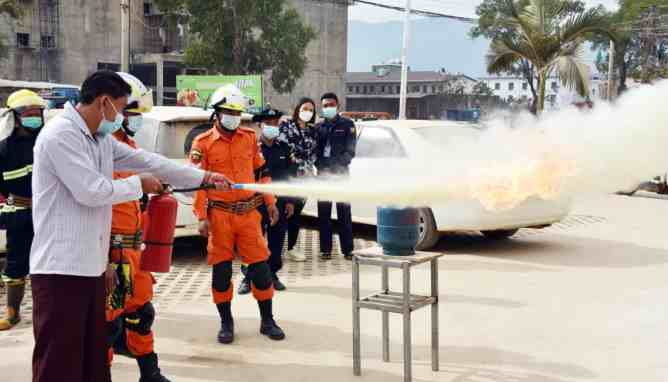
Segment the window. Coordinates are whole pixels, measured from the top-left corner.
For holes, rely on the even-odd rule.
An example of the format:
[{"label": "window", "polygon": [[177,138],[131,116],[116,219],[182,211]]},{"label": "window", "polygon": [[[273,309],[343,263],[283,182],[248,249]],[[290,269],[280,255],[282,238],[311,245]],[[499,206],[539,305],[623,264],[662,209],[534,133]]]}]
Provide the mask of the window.
[{"label": "window", "polygon": [[356,157],[367,158],[382,158],[401,157],[405,156],[403,148],[395,135],[392,131],[384,127],[377,127],[367,126],[362,129],[356,148]]},{"label": "window", "polygon": [[434,94],[436,93],[436,87],[437,86],[433,85],[431,87],[431,93]]},{"label": "window", "polygon": [[396,93],[399,94],[401,90],[401,87],[400,86],[396,86]]},{"label": "window", "polygon": [[41,38],[41,47],[44,48],[55,48],[55,41],[53,36],[49,35],[42,35]]},{"label": "window", "polygon": [[424,84],[422,92],[426,94],[427,92],[428,94],[428,87],[429,86],[425,85]]},{"label": "window", "polygon": [[511,81],[508,85],[508,89],[509,91],[513,91],[515,87],[515,84],[512,82]]},{"label": "window", "polygon": [[444,87],[443,85],[439,85],[438,90],[440,91],[438,92],[442,92],[444,91]]},{"label": "window", "polygon": [[494,85],[495,90],[501,90],[501,83],[495,83],[495,87]]},{"label": "window", "polygon": [[367,94],[367,86],[363,86],[363,94]]},{"label": "window", "polygon": [[375,86],[371,85],[369,88],[369,92],[373,94],[375,91]]},{"label": "window", "polygon": [[27,33],[17,33],[16,35],[16,39],[17,47],[29,47],[30,43],[30,35]]},{"label": "window", "polygon": [[417,86],[413,86],[411,91],[414,93],[419,93],[420,91],[420,87],[418,84]]},{"label": "window", "polygon": [[354,89],[352,86],[349,86],[348,89],[348,93],[353,93]]},{"label": "window", "polygon": [[144,2],[143,7],[144,11],[144,15],[150,15],[152,13],[151,10],[151,3],[147,2]]},{"label": "window", "polygon": [[528,85],[525,81],[525,83],[522,83],[522,90],[524,91],[528,90]]},{"label": "window", "polygon": [[359,95],[360,91],[360,86],[355,86],[355,93],[358,93]]},{"label": "window", "polygon": [[380,92],[382,93],[386,93],[385,92],[386,87],[385,86],[381,86],[380,88]]},{"label": "window", "polygon": [[551,88],[554,90],[556,90],[558,87],[558,85],[556,81],[553,81],[551,84]]}]

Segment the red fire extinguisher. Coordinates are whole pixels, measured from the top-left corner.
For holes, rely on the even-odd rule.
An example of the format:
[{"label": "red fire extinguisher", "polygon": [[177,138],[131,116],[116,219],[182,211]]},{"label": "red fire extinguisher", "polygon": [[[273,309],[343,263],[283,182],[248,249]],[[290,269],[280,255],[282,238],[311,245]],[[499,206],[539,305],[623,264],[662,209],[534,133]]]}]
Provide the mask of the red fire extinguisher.
[{"label": "red fire extinguisher", "polygon": [[215,188],[214,185],[206,184],[199,187],[187,189],[173,189],[168,185],[165,186],[165,193],[155,195],[151,196],[146,209],[143,215],[144,223],[143,239],[145,246],[141,259],[141,270],[150,272],[165,273],[170,271],[177,214],[178,204],[177,200],[170,194],[174,192],[190,192],[199,190]]}]

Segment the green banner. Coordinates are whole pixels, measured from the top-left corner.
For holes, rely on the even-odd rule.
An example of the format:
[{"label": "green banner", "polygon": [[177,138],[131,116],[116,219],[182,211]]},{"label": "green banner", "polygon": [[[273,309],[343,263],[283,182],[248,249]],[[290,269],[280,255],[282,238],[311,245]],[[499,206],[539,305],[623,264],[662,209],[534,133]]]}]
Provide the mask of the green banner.
[{"label": "green banner", "polygon": [[249,109],[258,109],[263,106],[262,75],[224,75],[214,76],[192,75],[177,75],[177,106],[195,106],[204,107],[212,93],[221,86],[232,84],[236,85],[244,94],[250,98]]}]

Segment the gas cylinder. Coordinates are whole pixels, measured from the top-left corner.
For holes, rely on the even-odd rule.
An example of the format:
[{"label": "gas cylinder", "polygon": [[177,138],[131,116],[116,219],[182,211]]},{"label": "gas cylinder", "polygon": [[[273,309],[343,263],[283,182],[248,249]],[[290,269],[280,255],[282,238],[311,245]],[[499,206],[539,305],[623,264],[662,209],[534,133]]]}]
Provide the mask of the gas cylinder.
[{"label": "gas cylinder", "polygon": [[379,207],[377,210],[377,239],[378,243],[383,249],[384,255],[397,256],[410,256],[415,254],[415,249],[419,239],[419,210],[415,208]]},{"label": "gas cylinder", "polygon": [[141,259],[141,270],[151,272],[170,272],[172,254],[178,204],[175,198],[169,194],[161,194],[159,195],[153,195],[150,199],[144,217],[144,224],[143,239],[145,246]]}]

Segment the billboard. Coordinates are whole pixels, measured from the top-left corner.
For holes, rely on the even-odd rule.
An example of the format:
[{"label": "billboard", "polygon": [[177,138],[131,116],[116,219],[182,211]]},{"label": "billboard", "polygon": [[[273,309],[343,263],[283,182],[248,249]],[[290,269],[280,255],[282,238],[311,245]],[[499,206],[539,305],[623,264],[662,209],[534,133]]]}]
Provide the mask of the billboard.
[{"label": "billboard", "polygon": [[236,85],[245,95],[249,97],[249,109],[260,108],[263,106],[262,75],[177,75],[177,106],[195,106],[204,107],[212,93],[221,86],[232,84]]}]

